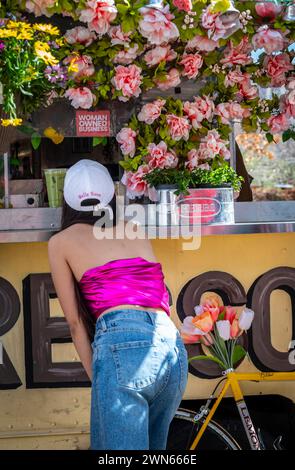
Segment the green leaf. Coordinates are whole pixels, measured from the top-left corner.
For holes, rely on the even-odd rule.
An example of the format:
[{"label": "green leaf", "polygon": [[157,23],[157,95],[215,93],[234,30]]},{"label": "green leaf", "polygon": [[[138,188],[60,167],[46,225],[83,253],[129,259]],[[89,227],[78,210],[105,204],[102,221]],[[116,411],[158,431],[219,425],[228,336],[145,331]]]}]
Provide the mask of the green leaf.
[{"label": "green leaf", "polygon": [[30,127],[25,125],[20,125],[22,126],[18,126],[18,130],[24,133],[25,134],[26,134],[31,136],[35,131],[34,129]]},{"label": "green leaf", "polygon": [[240,360],[246,356],[246,352],[244,348],[242,346],[238,345],[236,345],[234,349],[232,360],[233,361],[233,365],[237,363]]},{"label": "green leaf", "polygon": [[119,13],[123,15],[124,15],[128,12],[129,8],[129,6],[120,4],[117,4],[116,7]]},{"label": "green leaf", "polygon": [[286,130],[288,131],[283,132],[282,137],[282,141],[284,142],[288,141],[291,137],[291,129]]},{"label": "green leaf", "polygon": [[31,142],[34,149],[37,150],[41,143],[41,135],[39,133],[35,132],[31,135]]},{"label": "green leaf", "polygon": [[266,133],[266,138],[269,143],[273,142],[274,140],[273,135],[270,133]]},{"label": "green leaf", "polygon": [[98,146],[96,145],[100,145],[100,144],[105,146],[107,143],[107,138],[105,137],[93,137],[93,139],[92,143],[93,147]]},{"label": "green leaf", "polygon": [[226,319],[225,318],[225,311],[223,311],[223,312],[219,314],[218,319],[218,321]]}]

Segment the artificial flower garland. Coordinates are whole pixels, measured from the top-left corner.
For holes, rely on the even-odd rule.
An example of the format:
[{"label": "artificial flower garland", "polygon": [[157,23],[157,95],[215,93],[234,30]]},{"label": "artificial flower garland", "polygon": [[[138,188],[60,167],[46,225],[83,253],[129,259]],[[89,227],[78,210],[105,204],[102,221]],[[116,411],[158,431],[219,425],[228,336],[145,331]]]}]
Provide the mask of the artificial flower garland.
[{"label": "artificial flower garland", "polygon": [[[220,109],[219,105],[215,106],[211,96],[196,97],[193,101],[175,100],[171,97],[166,100],[160,98],[143,106],[138,114],[133,116],[128,125],[122,128],[116,137],[124,158],[120,163],[125,170],[122,181],[126,186],[128,199],[147,196],[152,200],[157,200],[156,186],[164,182],[177,185],[177,192],[187,192],[188,188],[204,182],[209,183],[205,176],[210,174],[211,182],[218,184],[230,183],[237,192],[240,188],[241,180],[229,166],[230,154],[228,137],[231,131],[231,124],[226,125],[221,123]],[[240,112],[247,119],[249,111],[245,112],[241,107]],[[211,181],[213,176],[215,171],[215,181]]]},{"label": "artificial flower garland", "polygon": [[[155,87],[162,91],[172,89],[180,84],[182,79],[207,81],[199,95],[211,96],[219,111],[220,123],[227,125],[232,118],[242,119],[245,131],[265,130],[269,135],[279,132],[290,133],[291,120],[295,115],[295,88],[293,54],[289,47],[294,41],[294,23],[283,20],[283,9],[269,2],[235,2],[236,9],[240,12],[234,26],[223,21],[223,13],[229,6],[229,0],[172,0],[155,3],[142,0],[131,2],[124,0],[67,0],[63,1],[49,0],[21,0],[15,15],[21,10],[38,16],[45,15],[49,17],[56,13],[71,17],[82,22],[86,26],[77,26],[66,32],[63,45],[57,50],[48,42],[50,50],[44,51],[58,56],[59,63],[49,64],[44,73],[45,80],[56,93],[69,99],[75,108],[90,109],[101,99],[117,99],[124,101],[139,97],[142,92]],[[259,87],[285,87],[285,93],[279,98],[275,95],[271,100],[259,99]],[[262,48],[263,52],[254,59],[252,52]],[[5,37],[2,42],[5,49]]]}]

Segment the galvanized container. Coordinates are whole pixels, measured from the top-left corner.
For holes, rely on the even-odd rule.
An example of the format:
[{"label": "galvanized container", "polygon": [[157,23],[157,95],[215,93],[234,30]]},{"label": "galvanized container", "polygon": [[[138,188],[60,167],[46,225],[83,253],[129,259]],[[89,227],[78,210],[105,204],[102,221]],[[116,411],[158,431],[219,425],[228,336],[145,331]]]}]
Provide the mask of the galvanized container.
[{"label": "galvanized container", "polygon": [[[234,223],[234,204],[233,189],[229,186],[219,187],[206,185],[206,187],[190,188],[188,195],[181,194],[175,195],[176,186],[172,185],[161,185],[156,188],[158,196],[154,211],[154,225],[159,226],[192,225],[221,225]],[[150,215],[151,209],[148,210]]]},{"label": "galvanized container", "polygon": [[203,187],[193,188],[189,189],[189,195],[180,195],[177,202],[180,214],[180,223],[183,225],[187,224],[216,225],[234,224],[234,200],[232,187],[228,186],[221,186],[219,187],[207,185]]}]

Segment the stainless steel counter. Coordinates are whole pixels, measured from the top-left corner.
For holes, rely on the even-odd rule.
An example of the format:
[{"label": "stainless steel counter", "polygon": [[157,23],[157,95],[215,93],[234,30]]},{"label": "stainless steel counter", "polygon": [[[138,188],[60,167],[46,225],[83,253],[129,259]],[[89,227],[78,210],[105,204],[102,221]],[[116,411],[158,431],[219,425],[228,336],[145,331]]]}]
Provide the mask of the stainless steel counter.
[{"label": "stainless steel counter", "polygon": [[[295,201],[279,202],[267,202],[260,202],[235,203],[235,224],[227,225],[202,225],[201,230],[201,236],[218,235],[230,235],[264,233],[280,233],[295,232]],[[60,229],[61,208],[31,208],[29,209],[0,209],[0,243],[37,242],[41,242],[48,241],[51,235]],[[151,238],[156,238],[160,236],[161,231],[166,229],[154,226],[148,228],[149,233]],[[178,227],[167,227],[167,236],[174,238],[179,232]]]}]

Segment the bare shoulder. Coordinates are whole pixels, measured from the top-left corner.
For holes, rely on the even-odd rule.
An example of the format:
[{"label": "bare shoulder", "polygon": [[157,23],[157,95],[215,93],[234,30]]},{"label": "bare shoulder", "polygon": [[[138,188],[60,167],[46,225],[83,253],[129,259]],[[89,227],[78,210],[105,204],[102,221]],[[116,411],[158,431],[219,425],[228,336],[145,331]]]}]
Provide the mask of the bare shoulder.
[{"label": "bare shoulder", "polygon": [[60,231],[62,232],[57,232],[56,234],[52,235],[48,242],[48,249],[49,253],[53,251],[51,250],[57,251],[55,250],[59,250],[63,243],[64,239],[64,231]]}]

